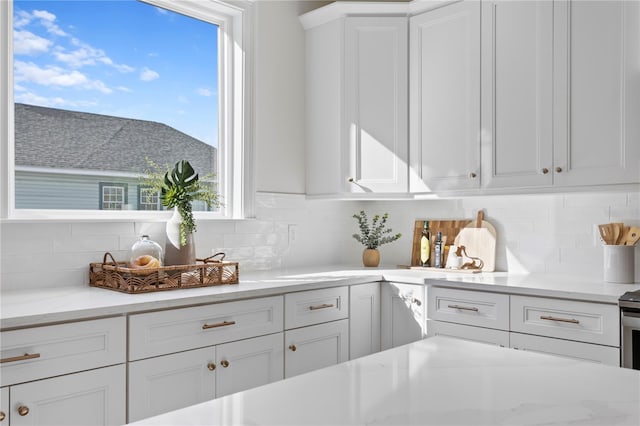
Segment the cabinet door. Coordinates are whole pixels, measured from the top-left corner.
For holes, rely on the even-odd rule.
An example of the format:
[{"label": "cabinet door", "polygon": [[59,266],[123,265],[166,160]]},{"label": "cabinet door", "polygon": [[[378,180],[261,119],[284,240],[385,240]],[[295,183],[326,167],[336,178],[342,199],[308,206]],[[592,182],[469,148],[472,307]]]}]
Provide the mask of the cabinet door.
[{"label": "cabinet door", "polygon": [[503,187],[552,186],[553,168],[553,107],[552,82],[553,62],[553,2],[548,0],[530,1],[494,1],[482,2],[482,168],[481,180],[483,187]]},{"label": "cabinet door", "polygon": [[9,426],[9,416],[10,412],[9,407],[9,387],[0,388],[0,426]]},{"label": "cabinet door", "polygon": [[408,188],[408,131],[407,110],[408,84],[407,80],[408,52],[407,17],[348,17],[345,21],[345,114],[343,127],[345,177],[343,181],[347,192],[406,192]]},{"label": "cabinet door", "polygon": [[349,326],[348,319],[285,331],[285,378],[344,362],[349,359]]},{"label": "cabinet door", "polygon": [[209,400],[215,398],[215,379],[216,369],[221,367],[215,363],[215,346],[194,350],[137,361],[129,363],[129,388],[128,399],[129,414],[128,421],[132,422],[148,417]]},{"label": "cabinet door", "polygon": [[350,286],[350,316],[349,320],[350,350],[350,359],[354,359],[363,356],[380,351],[380,328],[381,324],[380,305],[380,283],[377,282],[373,283]]},{"label": "cabinet door", "polygon": [[216,398],[283,379],[284,375],[284,362],[283,333],[269,335],[225,344],[216,347]]},{"label": "cabinet door", "polygon": [[556,128],[554,151],[555,160],[554,181],[560,185],[581,185],[635,183],[640,181],[638,170],[640,155],[640,75],[637,68],[640,61],[640,1],[555,1],[554,5],[555,25],[554,61]]},{"label": "cabinet door", "polygon": [[126,371],[125,364],[36,381],[10,387],[11,413],[11,425],[87,425],[120,425],[125,423],[126,401]]},{"label": "cabinet door", "polygon": [[445,6],[410,18],[410,157],[411,161],[410,188],[412,192],[475,188],[479,187],[480,159],[480,1],[466,1]]},{"label": "cabinet door", "polygon": [[383,350],[413,342],[422,339],[425,335],[426,320],[425,315],[425,286],[419,285],[392,283],[382,283],[381,290],[381,346]]},{"label": "cabinet door", "polygon": [[590,361],[620,367],[620,355],[619,348],[565,340],[538,336],[515,333],[510,333],[510,341],[511,347],[517,349],[556,355],[571,358]]}]

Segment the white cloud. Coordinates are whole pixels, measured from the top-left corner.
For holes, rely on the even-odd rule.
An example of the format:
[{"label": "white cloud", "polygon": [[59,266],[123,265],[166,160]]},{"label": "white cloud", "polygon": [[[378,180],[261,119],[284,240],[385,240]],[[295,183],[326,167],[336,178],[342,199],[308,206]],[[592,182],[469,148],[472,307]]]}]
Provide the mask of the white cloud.
[{"label": "white cloud", "polygon": [[213,96],[213,92],[208,88],[198,88],[196,91],[197,94],[201,96],[208,97]]},{"label": "white cloud", "polygon": [[14,31],[14,54],[23,55],[36,55],[48,51],[52,43],[50,40],[43,38],[25,30],[18,31]]},{"label": "white cloud", "polygon": [[49,33],[60,36],[66,36],[67,34],[55,23],[56,19],[55,15],[47,11],[41,10],[34,10],[32,13],[34,17],[40,19],[40,23],[46,28]]},{"label": "white cloud", "polygon": [[31,14],[25,11],[18,11],[14,14],[14,18],[13,23],[14,29],[23,27],[27,25],[31,22],[32,18]]},{"label": "white cloud", "polygon": [[133,92],[130,88],[123,86],[120,86],[116,87],[116,90],[123,92],[129,93]]},{"label": "white cloud", "polygon": [[52,97],[50,98],[41,96],[29,92],[14,96],[15,102],[48,107],[80,107],[84,108],[97,105],[97,103],[92,101],[75,101],[59,97]]},{"label": "white cloud", "polygon": [[146,67],[141,71],[140,76],[140,80],[145,81],[151,81],[156,79],[160,77],[158,73]]},{"label": "white cloud", "polygon": [[14,67],[15,73],[15,82],[29,82],[45,86],[76,87],[92,90],[97,90],[103,93],[110,93],[113,91],[99,80],[91,80],[85,75],[76,70],[69,71],[59,67],[49,66],[42,68],[35,64],[19,61],[15,61]]}]

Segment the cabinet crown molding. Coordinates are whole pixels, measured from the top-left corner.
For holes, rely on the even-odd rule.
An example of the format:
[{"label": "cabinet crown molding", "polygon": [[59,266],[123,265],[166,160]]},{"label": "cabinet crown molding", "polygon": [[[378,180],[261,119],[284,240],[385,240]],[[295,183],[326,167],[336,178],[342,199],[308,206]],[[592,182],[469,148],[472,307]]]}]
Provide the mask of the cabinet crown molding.
[{"label": "cabinet crown molding", "polygon": [[414,0],[405,2],[399,1],[364,2],[356,1],[336,1],[330,4],[311,11],[304,14],[299,17],[301,24],[305,30],[315,27],[339,18],[350,16],[374,16],[378,15],[391,16],[409,16],[442,6],[453,1],[439,0]]}]

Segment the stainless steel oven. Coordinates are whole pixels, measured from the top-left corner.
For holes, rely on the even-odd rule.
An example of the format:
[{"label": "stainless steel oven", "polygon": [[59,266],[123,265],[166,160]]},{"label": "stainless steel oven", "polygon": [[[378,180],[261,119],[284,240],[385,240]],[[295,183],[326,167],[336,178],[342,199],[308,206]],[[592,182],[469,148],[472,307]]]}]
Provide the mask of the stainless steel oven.
[{"label": "stainless steel oven", "polygon": [[621,314],[621,366],[624,367],[640,370],[640,291],[626,293],[619,299],[619,303]]}]

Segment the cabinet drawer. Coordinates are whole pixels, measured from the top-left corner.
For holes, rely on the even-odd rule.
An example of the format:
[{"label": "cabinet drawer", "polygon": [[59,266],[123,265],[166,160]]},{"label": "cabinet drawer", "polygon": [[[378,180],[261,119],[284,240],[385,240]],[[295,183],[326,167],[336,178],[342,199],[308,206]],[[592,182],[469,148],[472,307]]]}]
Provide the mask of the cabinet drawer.
[{"label": "cabinet drawer", "polygon": [[340,319],[344,319],[348,317],[348,287],[338,287],[285,294],[285,329],[289,329],[321,323]]},{"label": "cabinet drawer", "polygon": [[428,320],[427,324],[428,336],[447,336],[466,340],[492,344],[504,347],[509,347],[509,337],[510,333],[508,331],[485,328],[439,321]]},{"label": "cabinet drawer", "polygon": [[430,319],[509,331],[509,296],[504,294],[453,289],[438,287],[431,287],[428,292],[428,319]]},{"label": "cabinet drawer", "polygon": [[620,366],[620,352],[618,348],[587,343],[516,333],[510,333],[510,346],[516,349],[556,355],[570,358],[583,360],[615,366]]},{"label": "cabinet drawer", "polygon": [[283,330],[283,300],[281,296],[272,297],[169,310],[135,315],[131,315],[129,321],[129,360],[135,360],[242,339],[279,332]]},{"label": "cabinet drawer", "polygon": [[598,303],[522,296],[511,296],[511,330],[517,332],[613,346],[620,346],[619,331],[619,306]]},{"label": "cabinet drawer", "polygon": [[3,386],[110,365],[126,362],[126,320],[124,316],[104,319],[78,322],[2,332],[0,338],[2,344],[1,357],[3,362],[0,367],[0,385]]}]

